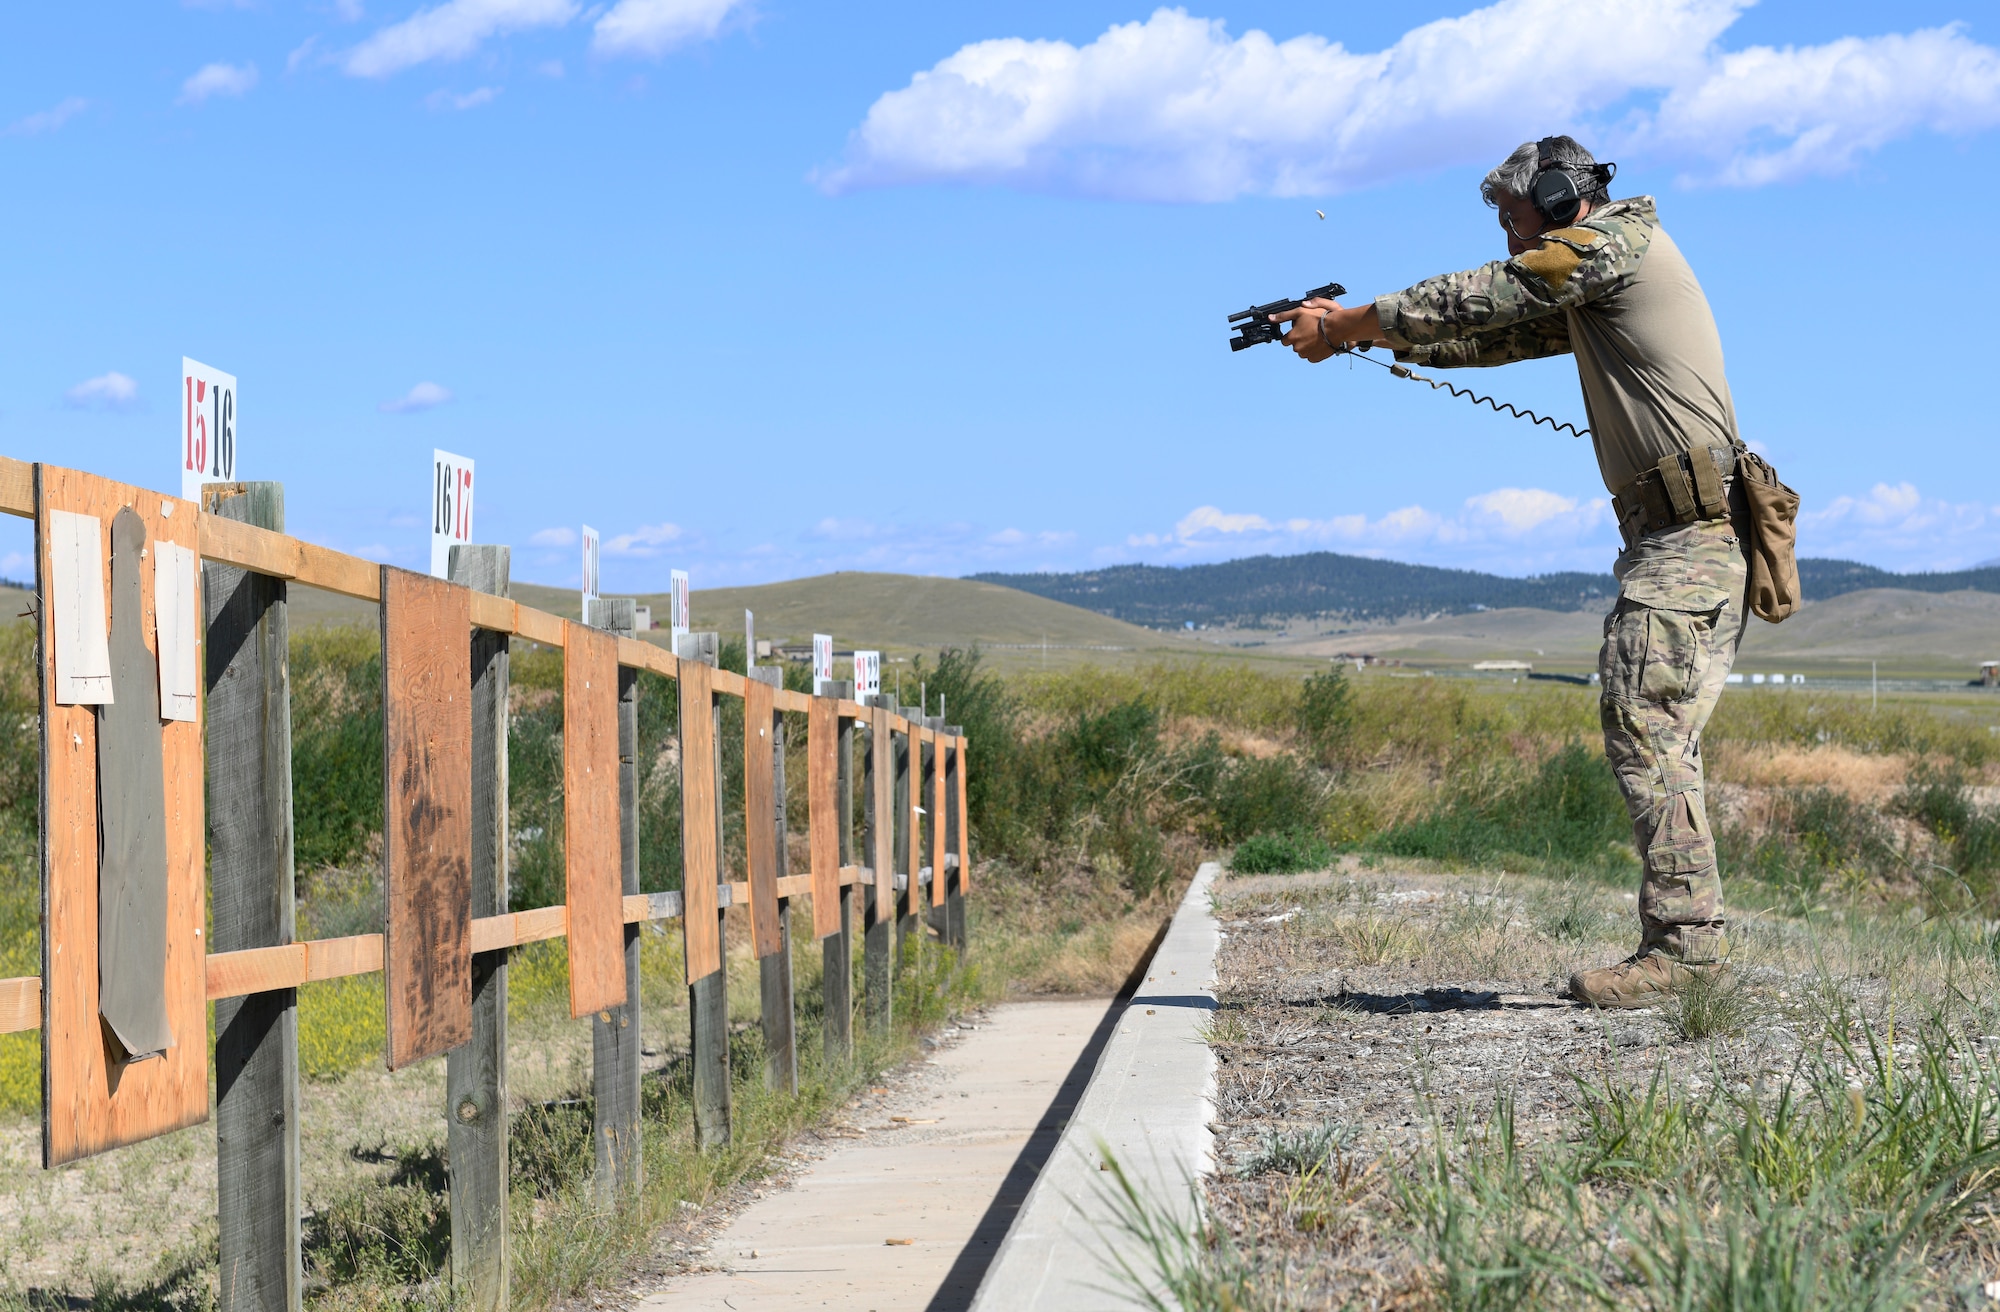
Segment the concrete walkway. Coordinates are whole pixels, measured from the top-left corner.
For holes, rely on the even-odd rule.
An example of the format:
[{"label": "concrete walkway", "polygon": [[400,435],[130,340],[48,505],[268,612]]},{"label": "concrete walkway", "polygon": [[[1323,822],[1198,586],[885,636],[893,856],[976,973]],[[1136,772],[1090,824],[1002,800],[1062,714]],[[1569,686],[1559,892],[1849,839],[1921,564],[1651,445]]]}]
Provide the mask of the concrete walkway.
[{"label": "concrete walkway", "polygon": [[[1220,866],[1207,862],[1200,867],[1129,1005],[1121,1009],[1087,1090],[1017,1217],[978,1294],[973,1312],[1081,1312],[1134,1306],[1127,1279],[1143,1279],[1166,1300],[1140,1240],[1117,1222],[1103,1157],[1107,1151],[1120,1163],[1139,1195],[1186,1229],[1198,1221],[1190,1186],[1214,1168],[1212,1119],[1217,1063],[1202,1031],[1216,1009],[1215,962],[1220,936],[1210,897]],[[1112,1262],[1123,1264],[1126,1275],[1114,1276]]]},{"label": "concrete walkway", "polygon": [[674,1278],[637,1305],[652,1312],[758,1312],[763,1309],[954,1310],[967,1308],[1031,1186],[1090,1079],[1118,1013],[1109,999],[1014,1002],[994,1008],[979,1028],[934,1058],[927,1078],[894,1093],[863,1124],[865,1137],[835,1150],[806,1168],[795,1184],[756,1200],[717,1236],[710,1251],[723,1270]]}]

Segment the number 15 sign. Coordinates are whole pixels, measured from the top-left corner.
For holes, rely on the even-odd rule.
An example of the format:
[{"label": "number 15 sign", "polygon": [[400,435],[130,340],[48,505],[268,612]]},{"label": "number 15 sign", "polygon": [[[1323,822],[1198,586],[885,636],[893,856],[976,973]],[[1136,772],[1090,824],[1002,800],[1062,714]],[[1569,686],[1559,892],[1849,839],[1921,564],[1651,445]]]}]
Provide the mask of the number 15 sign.
[{"label": "number 15 sign", "polygon": [[182,498],[199,503],[201,486],[207,482],[236,482],[236,377],[183,357],[183,431],[181,436]]}]

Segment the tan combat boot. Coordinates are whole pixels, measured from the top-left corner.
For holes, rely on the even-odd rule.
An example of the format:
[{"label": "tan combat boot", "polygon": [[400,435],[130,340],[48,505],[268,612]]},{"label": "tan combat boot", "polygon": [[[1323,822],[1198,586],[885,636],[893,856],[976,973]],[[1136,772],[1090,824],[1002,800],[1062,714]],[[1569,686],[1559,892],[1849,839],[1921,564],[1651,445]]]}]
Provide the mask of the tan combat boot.
[{"label": "tan combat boot", "polygon": [[1613,966],[1577,972],[1570,977],[1570,996],[1578,1001],[1596,1008],[1619,1009],[1652,1007],[1668,1001],[1677,990],[1697,981],[1721,983],[1730,973],[1728,962],[1713,962],[1692,966],[1656,950],[1639,953]]}]

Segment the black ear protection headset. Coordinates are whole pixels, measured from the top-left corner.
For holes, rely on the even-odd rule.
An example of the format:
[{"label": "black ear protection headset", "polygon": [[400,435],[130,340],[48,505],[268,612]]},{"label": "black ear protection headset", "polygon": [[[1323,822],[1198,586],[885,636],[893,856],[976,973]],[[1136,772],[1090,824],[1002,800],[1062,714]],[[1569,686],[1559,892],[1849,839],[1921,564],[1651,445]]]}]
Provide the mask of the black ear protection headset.
[{"label": "black ear protection headset", "polygon": [[[1530,185],[1528,199],[1550,227],[1564,227],[1575,221],[1582,207],[1583,196],[1569,170],[1558,165],[1553,158],[1558,138],[1545,136],[1538,144],[1537,171]],[[1599,163],[1589,167],[1600,187],[1607,185],[1616,174],[1616,163]]]}]

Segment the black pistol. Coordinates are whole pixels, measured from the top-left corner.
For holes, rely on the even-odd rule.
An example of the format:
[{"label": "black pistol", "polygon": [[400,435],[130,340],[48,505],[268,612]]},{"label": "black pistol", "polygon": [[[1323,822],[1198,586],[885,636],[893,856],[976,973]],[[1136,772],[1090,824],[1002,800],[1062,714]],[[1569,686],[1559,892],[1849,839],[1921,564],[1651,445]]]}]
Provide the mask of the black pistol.
[{"label": "black pistol", "polygon": [[1230,338],[1231,351],[1238,351],[1254,345],[1283,340],[1283,325],[1271,323],[1268,316],[1298,309],[1310,299],[1335,299],[1345,294],[1345,287],[1335,282],[1311,290],[1299,299],[1277,301],[1263,305],[1256,305],[1228,316],[1228,323],[1235,325],[1235,335]]}]

